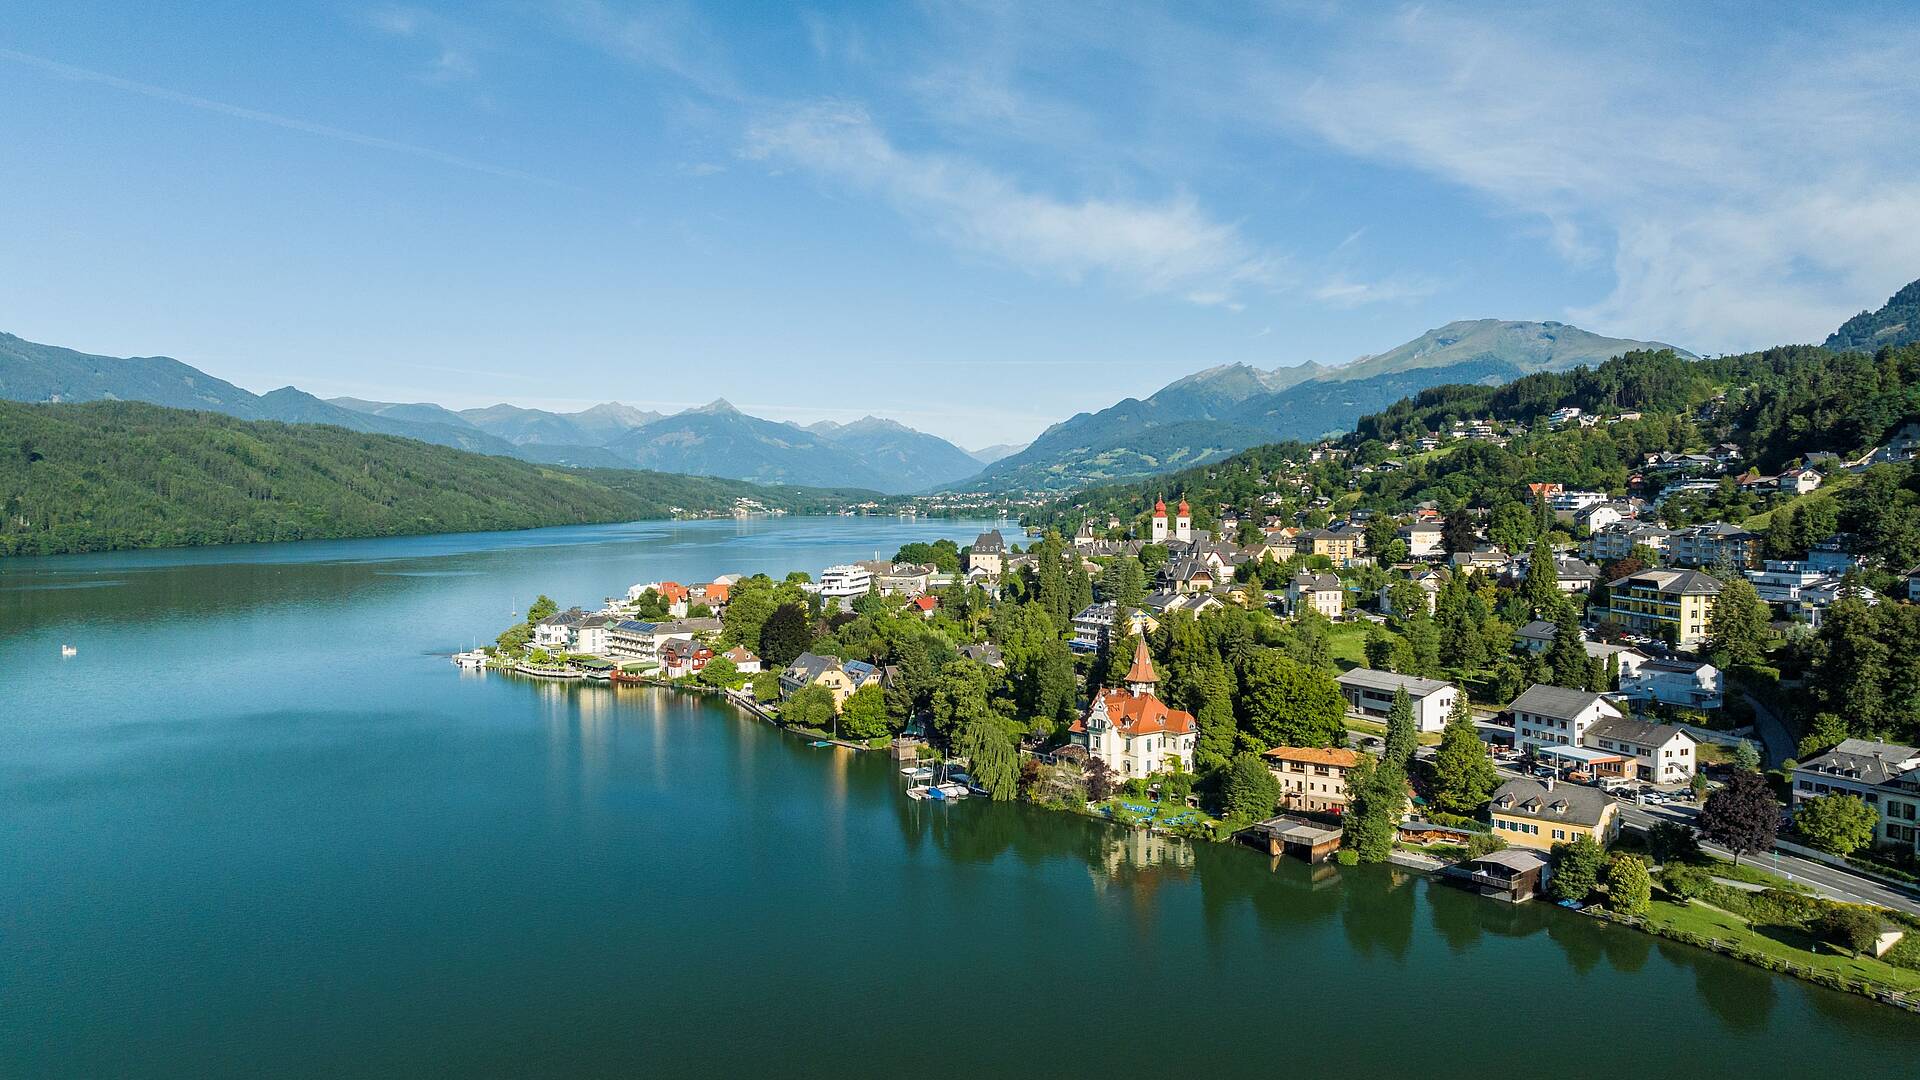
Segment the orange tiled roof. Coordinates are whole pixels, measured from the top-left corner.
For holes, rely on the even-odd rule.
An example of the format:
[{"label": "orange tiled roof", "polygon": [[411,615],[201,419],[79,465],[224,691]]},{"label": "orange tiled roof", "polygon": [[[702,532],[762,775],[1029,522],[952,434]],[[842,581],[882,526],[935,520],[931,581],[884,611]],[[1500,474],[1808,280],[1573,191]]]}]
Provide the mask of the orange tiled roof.
[{"label": "orange tiled roof", "polygon": [[1358,752],[1348,749],[1338,748],[1288,747],[1282,746],[1265,751],[1264,756],[1278,760],[1291,761],[1307,764],[1324,765],[1350,769],[1356,765],[1359,757]]},{"label": "orange tiled roof", "polygon": [[1149,651],[1144,640],[1137,641],[1131,668],[1123,681],[1130,684],[1137,683],[1154,683],[1158,681],[1152,665]]},{"label": "orange tiled roof", "polygon": [[1125,690],[1107,690],[1102,692],[1109,718],[1123,734],[1134,735],[1158,733],[1185,734],[1195,730],[1195,719],[1190,713],[1169,707],[1152,694],[1135,695]]}]

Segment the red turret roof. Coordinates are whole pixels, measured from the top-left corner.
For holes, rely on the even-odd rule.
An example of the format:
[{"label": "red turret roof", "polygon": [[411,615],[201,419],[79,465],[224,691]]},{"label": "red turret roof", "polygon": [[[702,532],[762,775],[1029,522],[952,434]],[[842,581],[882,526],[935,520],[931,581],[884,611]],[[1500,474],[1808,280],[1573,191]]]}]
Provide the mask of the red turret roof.
[{"label": "red turret roof", "polygon": [[1190,508],[1188,502],[1182,499],[1178,507],[1178,514],[1183,517],[1190,516]]},{"label": "red turret roof", "polygon": [[1155,505],[1154,509],[1153,516],[1158,517],[1163,517],[1167,516],[1167,509],[1164,500],[1158,500]]},{"label": "red turret roof", "polygon": [[1136,648],[1131,667],[1124,680],[1127,684],[1150,684],[1158,682],[1154,671],[1148,649],[1144,640],[1136,641]]}]

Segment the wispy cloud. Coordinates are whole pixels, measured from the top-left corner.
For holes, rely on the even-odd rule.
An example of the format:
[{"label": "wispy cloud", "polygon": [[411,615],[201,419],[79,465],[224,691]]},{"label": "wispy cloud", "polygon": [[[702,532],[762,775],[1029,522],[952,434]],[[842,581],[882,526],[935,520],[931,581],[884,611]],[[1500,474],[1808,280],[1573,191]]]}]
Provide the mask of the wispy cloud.
[{"label": "wispy cloud", "polygon": [[430,54],[424,67],[415,77],[426,83],[443,84],[472,80],[478,73],[479,55],[488,47],[485,39],[469,27],[424,8],[405,6],[389,6],[375,9],[365,13],[365,22],[374,29],[391,37],[424,43]]},{"label": "wispy cloud", "polygon": [[0,49],[0,60],[14,62],[67,80],[95,84],[190,108],[360,146],[402,154],[477,173],[571,191],[573,186],[527,172],[495,165],[430,148],[209,99],[7,49]]},{"label": "wispy cloud", "polygon": [[1609,262],[1616,282],[1608,297],[1569,313],[1600,328],[1729,349],[1819,336],[1836,321],[1912,277],[1920,262],[1920,158],[1907,118],[1920,114],[1920,78],[1910,60],[1920,45],[1914,24],[1825,25],[1816,39],[1795,35],[1698,53],[1677,9],[1482,15],[1419,7],[1328,35],[1333,47],[1304,73],[1255,64],[1245,71],[1261,115],[1302,127],[1353,156],[1423,171],[1487,196],[1505,209],[1536,216],[1551,247],[1577,266],[1595,258]]},{"label": "wispy cloud", "polygon": [[1211,218],[1191,195],[1180,193],[1155,202],[1097,197],[1059,198],[1024,188],[1011,178],[972,160],[945,154],[904,150],[892,142],[863,107],[845,102],[816,102],[783,111],[751,126],[743,154],[777,167],[791,167],[883,198],[907,219],[957,246],[993,257],[1034,274],[1076,282],[1099,276],[1140,292],[1183,295],[1197,303],[1228,304],[1241,289],[1271,280],[1276,260],[1245,238],[1235,225]]}]

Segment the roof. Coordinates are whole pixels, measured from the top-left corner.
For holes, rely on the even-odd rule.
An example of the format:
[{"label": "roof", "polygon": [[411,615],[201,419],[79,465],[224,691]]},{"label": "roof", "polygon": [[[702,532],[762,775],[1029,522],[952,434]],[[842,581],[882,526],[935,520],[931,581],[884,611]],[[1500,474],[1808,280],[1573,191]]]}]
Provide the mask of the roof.
[{"label": "roof", "polygon": [[841,669],[841,661],[837,658],[804,652],[787,667],[786,674],[810,683],[828,671]]},{"label": "roof", "polygon": [[1632,585],[1655,588],[1659,592],[1677,595],[1694,595],[1715,596],[1721,591],[1721,583],[1710,575],[1696,570],[1648,570],[1609,582],[1610,590]]},{"label": "roof", "polygon": [[748,662],[758,662],[758,656],[742,645],[737,645],[722,654],[729,660],[737,664]]},{"label": "roof", "polygon": [[1642,672],[1665,672],[1677,674],[1693,675],[1699,673],[1702,669],[1715,670],[1712,665],[1702,661],[1689,660],[1677,658],[1655,658],[1642,663],[1638,669]]},{"label": "roof", "polygon": [[1344,587],[1338,576],[1328,573],[1310,573],[1302,570],[1293,580],[1292,584],[1300,589],[1315,591],[1343,591]]},{"label": "roof", "polygon": [[1597,827],[1614,801],[1600,789],[1571,784],[1556,784],[1552,790],[1534,780],[1514,779],[1500,786],[1492,795],[1491,806],[1495,811],[1509,815],[1565,822]]},{"label": "roof", "polygon": [[1339,675],[1335,681],[1343,686],[1351,686],[1391,692],[1404,688],[1412,699],[1417,700],[1449,687],[1450,683],[1440,680],[1428,679],[1368,668],[1356,668]]},{"label": "roof", "polygon": [[1534,619],[1528,623],[1516,632],[1516,637],[1533,640],[1544,640],[1551,641],[1556,633],[1556,624],[1548,620]]},{"label": "roof", "polygon": [[[1159,733],[1184,734],[1196,730],[1196,721],[1190,713],[1169,707],[1152,693],[1136,694],[1127,690],[1103,690],[1096,698],[1096,703],[1103,703],[1109,720],[1126,736]],[[1075,722],[1070,730],[1085,731],[1084,718]]]},{"label": "roof", "polygon": [[1509,705],[1509,710],[1560,719],[1574,719],[1597,702],[1605,704],[1600,695],[1589,691],[1536,683]]},{"label": "roof", "polygon": [[1129,684],[1149,684],[1158,682],[1151,660],[1148,648],[1144,640],[1137,640],[1131,666],[1123,681]]},{"label": "roof", "polygon": [[1004,550],[1004,539],[997,529],[980,534],[972,546],[974,552],[980,554],[998,553]]},{"label": "roof", "polygon": [[1883,784],[1903,771],[1901,765],[1920,756],[1920,749],[1898,744],[1883,743],[1864,739],[1846,739],[1826,753],[1799,765],[1800,770],[1827,776],[1844,778],[1867,785]]},{"label": "roof", "polygon": [[1542,868],[1548,865],[1549,860],[1546,854],[1537,850],[1522,848],[1507,848],[1488,853],[1469,861],[1473,863],[1483,863],[1501,866],[1519,873],[1523,873]]},{"label": "roof", "polygon": [[1662,746],[1676,737],[1682,737],[1697,742],[1692,736],[1679,727],[1620,717],[1603,719],[1589,726],[1586,734],[1591,738],[1604,738],[1657,747]]},{"label": "roof", "polygon": [[1347,769],[1354,767],[1359,759],[1359,753],[1351,749],[1339,748],[1295,747],[1281,746],[1266,750],[1262,756],[1276,760],[1299,762],[1305,764],[1324,765]]}]

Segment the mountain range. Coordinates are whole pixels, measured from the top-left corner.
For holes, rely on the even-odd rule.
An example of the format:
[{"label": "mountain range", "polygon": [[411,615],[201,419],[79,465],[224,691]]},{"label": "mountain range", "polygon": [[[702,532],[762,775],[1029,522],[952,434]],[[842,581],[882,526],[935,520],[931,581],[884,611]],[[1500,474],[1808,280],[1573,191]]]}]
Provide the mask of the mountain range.
[{"label": "mountain range", "polygon": [[789,485],[869,489],[890,495],[953,488],[1000,491],[1062,489],[1190,467],[1260,444],[1345,430],[1356,418],[1435,384],[1503,382],[1534,371],[1560,371],[1661,344],[1604,337],[1565,324],[1480,320],[1451,323],[1386,352],[1338,365],[1304,364],[1265,370],[1242,364],[1213,367],[1177,380],[1145,399],[1132,399],[1055,424],[1028,446],[988,447],[976,453],[896,422],[871,416],[849,423],[825,421],[805,426],[753,417],[722,400],[667,416],[611,401],[569,414],[506,404],[459,410],[425,402],[399,403],[344,397],[323,400],[290,386],[259,396],[169,357],[102,357],[0,334],[0,397],[27,402],[135,400],[256,420],[325,424],[539,463],[589,468],[634,468]]},{"label": "mountain range", "polygon": [[160,356],[121,358],[93,355],[0,333],[0,398],[25,402],[140,401],[176,408],[208,411],[243,419],[333,425],[364,433],[400,436],[443,446],[540,463],[596,468],[634,468],[810,487],[860,488],[891,494],[927,490],[977,474],[983,462],[946,440],[871,416],[851,423],[802,426],[749,416],[723,401],[668,416],[611,401],[571,414],[505,405],[455,411],[432,403],[394,403],[346,397],[324,400],[289,386],[259,396],[175,359]]},{"label": "mountain range", "polygon": [[1241,363],[1210,368],[1178,380],[1145,399],[1129,398],[1096,413],[1081,413],[1048,429],[1026,449],[994,463],[963,486],[989,490],[1066,490],[1094,482],[1124,479],[1203,464],[1256,445],[1347,430],[1357,418],[1427,388],[1450,383],[1500,383],[1537,371],[1559,371],[1596,364],[1629,351],[1674,348],[1661,343],[1604,337],[1563,323],[1484,320],[1452,322],[1388,351],[1332,366],[1311,363],[1265,371]]},{"label": "mountain range", "polygon": [[1920,279],[1903,287],[1878,311],[1864,311],[1848,320],[1823,343],[1827,348],[1837,350],[1875,351],[1882,347],[1910,344],[1920,340]]}]

